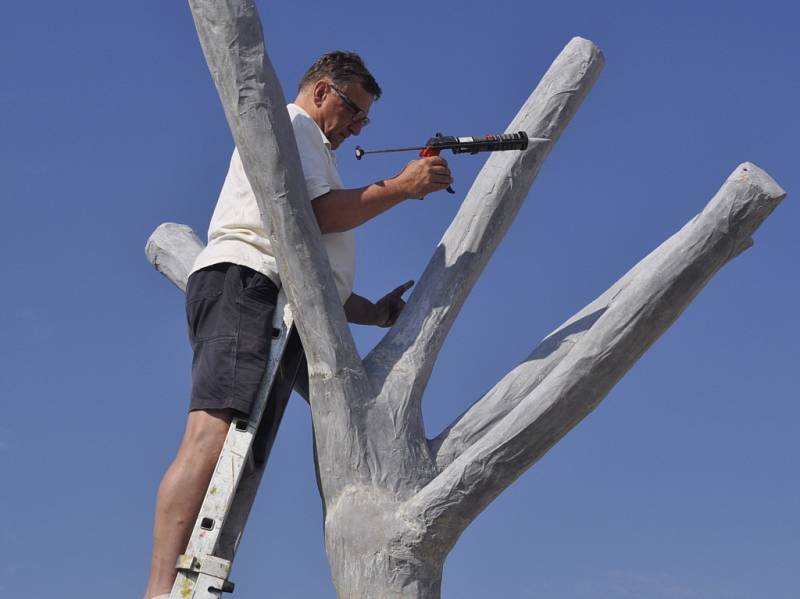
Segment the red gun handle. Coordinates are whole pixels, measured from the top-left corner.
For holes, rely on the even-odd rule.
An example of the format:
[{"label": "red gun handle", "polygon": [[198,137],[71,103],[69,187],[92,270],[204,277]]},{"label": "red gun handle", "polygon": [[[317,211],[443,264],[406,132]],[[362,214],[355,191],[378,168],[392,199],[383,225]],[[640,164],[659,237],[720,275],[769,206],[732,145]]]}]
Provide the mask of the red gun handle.
[{"label": "red gun handle", "polygon": [[[431,157],[440,155],[441,149],[430,147],[432,146],[427,146],[420,151],[419,156],[422,157]],[[453,194],[455,193],[451,185],[446,188],[449,193]]]}]

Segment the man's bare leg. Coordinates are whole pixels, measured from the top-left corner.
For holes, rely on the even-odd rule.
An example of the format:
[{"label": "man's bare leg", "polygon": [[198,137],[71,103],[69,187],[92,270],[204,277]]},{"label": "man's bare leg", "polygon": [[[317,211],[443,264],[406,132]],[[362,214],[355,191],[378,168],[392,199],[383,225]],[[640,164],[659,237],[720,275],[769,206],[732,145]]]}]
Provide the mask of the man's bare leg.
[{"label": "man's bare leg", "polygon": [[232,413],[227,410],[190,411],[185,432],[176,457],[165,474],[159,487],[156,504],[150,579],[144,597],[148,599],[170,593],[176,574],[175,565],[177,558],[185,549],[230,425]]}]

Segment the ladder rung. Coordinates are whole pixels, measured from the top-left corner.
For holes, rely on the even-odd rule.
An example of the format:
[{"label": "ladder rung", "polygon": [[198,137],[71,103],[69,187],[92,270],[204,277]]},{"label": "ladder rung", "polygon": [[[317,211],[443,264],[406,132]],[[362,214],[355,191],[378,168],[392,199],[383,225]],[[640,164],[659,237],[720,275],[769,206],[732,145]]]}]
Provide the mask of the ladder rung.
[{"label": "ladder rung", "polygon": [[188,571],[205,574],[224,580],[227,580],[231,567],[231,562],[227,560],[213,556],[207,556],[199,557],[183,554],[177,558],[176,567],[179,570]]}]

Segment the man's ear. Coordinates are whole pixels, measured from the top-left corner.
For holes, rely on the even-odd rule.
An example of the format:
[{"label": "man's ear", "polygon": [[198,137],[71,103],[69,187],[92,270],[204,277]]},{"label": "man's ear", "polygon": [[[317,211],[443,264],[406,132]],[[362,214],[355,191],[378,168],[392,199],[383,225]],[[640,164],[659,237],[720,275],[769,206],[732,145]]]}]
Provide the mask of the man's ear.
[{"label": "man's ear", "polygon": [[312,89],[312,96],[315,106],[320,107],[324,100],[328,92],[328,82],[325,80],[318,80],[314,85]]}]

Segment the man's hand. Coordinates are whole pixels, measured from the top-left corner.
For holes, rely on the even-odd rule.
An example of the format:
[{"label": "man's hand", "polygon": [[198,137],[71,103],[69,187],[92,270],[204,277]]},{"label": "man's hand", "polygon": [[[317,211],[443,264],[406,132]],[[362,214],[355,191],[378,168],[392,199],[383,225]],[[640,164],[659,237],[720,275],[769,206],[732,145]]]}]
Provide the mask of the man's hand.
[{"label": "man's hand", "polygon": [[376,302],[375,305],[377,312],[377,320],[375,324],[384,328],[393,326],[404,307],[406,302],[400,297],[415,284],[413,280],[410,280],[390,292]]},{"label": "man's hand", "polygon": [[355,324],[368,325],[374,325],[382,327],[389,327],[394,324],[406,304],[401,295],[414,285],[414,281],[410,280],[390,292],[374,303],[359,295],[352,293],[344,305],[344,309],[348,322]]},{"label": "man's hand", "polygon": [[453,183],[453,179],[446,161],[439,156],[433,156],[410,161],[402,171],[394,178],[394,182],[400,187],[408,199],[423,199],[427,194],[444,189]]}]

